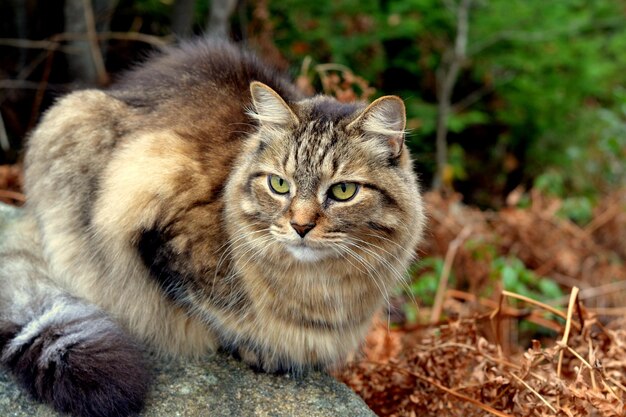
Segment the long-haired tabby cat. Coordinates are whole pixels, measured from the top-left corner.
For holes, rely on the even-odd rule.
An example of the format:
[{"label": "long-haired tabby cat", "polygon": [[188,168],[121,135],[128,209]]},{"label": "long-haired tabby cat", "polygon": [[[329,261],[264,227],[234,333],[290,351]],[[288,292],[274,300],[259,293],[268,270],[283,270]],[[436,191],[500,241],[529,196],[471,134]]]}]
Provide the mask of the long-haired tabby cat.
[{"label": "long-haired tabby cat", "polygon": [[112,89],[79,91],[62,98],[47,113],[30,138],[25,164],[28,201],[24,218],[0,245],[0,360],[34,396],[62,411],[84,416],[126,415],[140,410],[147,385],[140,345],[173,355],[198,356],[221,347],[264,371],[320,369],[342,361],[360,342],[374,313],[385,301],[391,287],[400,280],[421,236],[424,216],[418,185],[404,140],[405,110],[401,99],[391,96],[381,97],[370,105],[340,103],[326,96],[304,97],[284,78],[253,55],[227,43],[196,41],[172,49],[127,74]]}]

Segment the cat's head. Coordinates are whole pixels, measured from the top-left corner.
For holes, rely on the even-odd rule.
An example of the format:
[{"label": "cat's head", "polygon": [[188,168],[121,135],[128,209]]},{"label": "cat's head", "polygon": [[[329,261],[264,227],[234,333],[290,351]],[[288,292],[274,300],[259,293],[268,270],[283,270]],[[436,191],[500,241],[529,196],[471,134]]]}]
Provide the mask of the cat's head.
[{"label": "cat's head", "polygon": [[269,87],[255,81],[251,85],[252,106],[248,114],[258,122],[259,128],[248,142],[236,165],[227,187],[226,200],[227,224],[232,242],[238,240],[241,256],[266,260],[270,262],[305,263],[342,259],[353,264],[389,262],[390,257],[408,259],[421,235],[423,219],[421,198],[404,138],[405,134],[405,108],[401,99],[394,96],[381,97],[370,105],[343,104],[329,97],[315,97],[289,104]]}]

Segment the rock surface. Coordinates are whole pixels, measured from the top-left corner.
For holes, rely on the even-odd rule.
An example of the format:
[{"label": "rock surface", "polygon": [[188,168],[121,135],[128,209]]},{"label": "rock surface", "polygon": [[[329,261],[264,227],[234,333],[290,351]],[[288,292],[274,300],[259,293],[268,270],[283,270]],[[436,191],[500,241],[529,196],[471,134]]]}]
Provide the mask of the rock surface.
[{"label": "rock surface", "polygon": [[[153,386],[144,411],[141,415],[146,417],[203,416],[231,416],[236,417],[253,416],[300,417],[334,416],[369,417],[374,415],[358,397],[344,385],[326,375],[315,373],[303,378],[296,378],[286,375],[280,376],[255,373],[242,364],[228,357],[218,355],[212,359],[193,364],[159,362],[155,367]],[[0,373],[0,417],[52,417],[61,416],[45,405],[34,402],[3,369]]]},{"label": "rock surface", "polygon": [[[348,388],[331,377],[317,372],[298,378],[288,375],[277,376],[254,372],[245,365],[219,353],[212,358],[195,363],[185,363],[178,361],[166,361],[154,359],[154,379],[145,410],[141,415],[147,417],[183,417],[208,416],[212,417],[227,416],[241,417],[250,416],[300,416],[305,417],[338,416],[363,417],[375,416],[359,397]],[[5,370],[0,368],[0,417],[53,417],[60,416],[48,407],[33,400],[21,389],[17,387],[14,380]],[[0,240],[3,229],[10,219],[19,215],[19,211],[0,203]]]}]

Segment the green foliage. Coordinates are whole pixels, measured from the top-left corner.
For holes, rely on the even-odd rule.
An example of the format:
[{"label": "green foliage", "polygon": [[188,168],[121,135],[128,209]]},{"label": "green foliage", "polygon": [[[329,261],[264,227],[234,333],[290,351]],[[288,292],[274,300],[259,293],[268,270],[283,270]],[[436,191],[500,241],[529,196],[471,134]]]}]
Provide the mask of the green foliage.
[{"label": "green foliage", "polygon": [[[473,260],[481,263],[485,262],[490,265],[489,280],[484,283],[478,291],[480,297],[490,297],[495,289],[499,288],[525,296],[538,301],[547,302],[564,297],[559,285],[554,281],[548,278],[539,276],[526,266],[519,258],[512,256],[497,255],[495,246],[481,241],[469,240],[465,245]],[[439,286],[439,281],[443,271],[444,261],[442,257],[428,257],[412,265],[408,273],[411,280],[408,286],[403,289],[404,294],[412,299],[416,299],[420,305],[432,306]],[[418,307],[412,302],[406,302],[403,307],[407,322],[414,323],[419,321]],[[464,288],[468,283],[456,283],[455,274],[451,272],[449,280],[449,286],[454,288],[457,284]],[[530,323],[523,323],[522,328],[532,333],[540,331],[538,327]]]},{"label": "green foliage", "polygon": [[448,160],[448,164],[453,180],[465,180],[469,177],[466,169],[465,158],[465,151],[460,145],[455,143],[450,146],[449,151]]},{"label": "green foliage", "polygon": [[[357,73],[371,80],[384,69],[383,51],[380,36],[376,29],[382,23],[378,20],[383,17],[377,0],[359,0],[303,2],[299,0],[285,0],[270,3],[270,12],[275,30],[275,43],[291,62],[300,62],[307,56],[313,56],[317,62],[330,62],[342,64],[354,69],[358,69]],[[355,65],[359,62],[368,65]]]},{"label": "green foliage", "polygon": [[565,179],[562,173],[558,171],[554,170],[547,170],[537,177],[534,182],[534,188],[545,193],[545,194],[557,197],[563,197],[565,193]]},{"label": "green foliage", "polygon": [[541,191],[547,195],[557,197],[562,199],[561,207],[557,213],[558,216],[571,220],[582,226],[588,223],[592,219],[594,202],[593,195],[586,195],[567,197],[565,181],[566,183],[566,178],[562,172],[554,170],[550,170],[545,172],[535,179],[534,186],[537,190]]},{"label": "green foliage", "polygon": [[448,121],[448,127],[450,132],[455,133],[460,133],[470,127],[474,125],[478,125],[487,123],[490,119],[488,115],[485,112],[474,110],[466,112],[453,114]]},{"label": "green foliage", "polygon": [[[442,258],[438,257],[427,257],[412,266],[408,273],[412,280],[409,286],[411,296],[413,296],[425,305],[432,305],[437,292],[439,280],[442,274],[444,262]],[[452,273],[448,281],[454,283],[454,277]]]},{"label": "green foliage", "polygon": [[510,257],[499,257],[493,260],[491,271],[491,278],[501,281],[503,289],[540,301],[547,301],[557,299],[563,296],[561,289],[555,282],[547,278],[537,276],[532,270],[528,269],[520,259],[508,256]]},{"label": "green foliage", "polygon": [[[419,305],[433,305],[443,268],[444,262],[442,258],[438,257],[426,257],[417,262],[412,265],[407,273],[411,280],[408,286],[403,291],[410,300],[416,300],[417,304],[413,302],[407,302],[402,305],[407,323],[415,323],[419,321]],[[454,275],[451,273],[449,280],[454,283]]]},{"label": "green foliage", "polygon": [[136,0],[134,3],[137,12],[144,14],[166,14],[171,7],[174,1],[162,0]]},{"label": "green foliage", "polygon": [[[500,281],[503,288],[508,291],[539,301],[548,302],[552,300],[563,298],[563,293],[558,284],[551,279],[537,276],[534,272],[526,267],[520,259],[510,256],[506,257],[502,256],[495,259],[492,263],[491,279]],[[519,325],[519,332],[532,338],[536,338],[540,335],[547,335],[553,332],[532,322],[522,319]],[[513,301],[519,307],[524,306],[524,303]]]},{"label": "green foliage", "polygon": [[592,200],[588,197],[583,196],[581,197],[571,197],[564,199],[561,208],[557,214],[562,217],[567,218],[581,225],[585,225],[591,221],[593,214],[593,205]]},{"label": "green foliage", "polygon": [[[474,77],[490,80],[498,99],[497,106],[490,106],[495,122],[509,127],[511,149],[521,148],[527,174],[534,177],[550,167],[559,170],[567,180],[563,185],[565,192],[586,193],[595,185],[588,182],[593,160],[602,160],[615,155],[606,149],[598,149],[598,140],[608,134],[609,126],[598,117],[598,111],[614,115],[620,106],[620,98],[614,94],[615,89],[623,89],[626,78],[623,71],[625,60],[622,52],[626,38],[623,2],[607,1],[583,2],[577,1],[545,2],[537,0],[518,1],[492,1],[474,14],[472,42],[475,58]],[[617,180],[606,170],[598,175],[602,182]],[[591,152],[597,153],[594,159],[589,158]]]}]

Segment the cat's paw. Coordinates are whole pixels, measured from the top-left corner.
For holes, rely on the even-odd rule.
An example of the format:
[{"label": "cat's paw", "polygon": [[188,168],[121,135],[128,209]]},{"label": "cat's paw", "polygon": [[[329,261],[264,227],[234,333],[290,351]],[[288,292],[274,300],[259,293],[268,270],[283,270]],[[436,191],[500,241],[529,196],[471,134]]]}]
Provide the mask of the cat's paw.
[{"label": "cat's paw", "polygon": [[261,373],[269,373],[279,375],[290,373],[302,374],[308,367],[305,367],[282,360],[276,355],[272,355],[266,352],[260,352],[251,348],[243,346],[239,346],[232,354],[237,359],[248,365],[254,372]]},{"label": "cat's paw", "polygon": [[116,324],[103,314],[92,310],[87,314],[78,314],[68,321],[41,317],[25,326],[7,345],[2,356],[2,360],[34,397],[51,405],[59,411],[82,417],[98,417],[129,416],[137,413],[142,409],[150,378],[139,350]]}]

